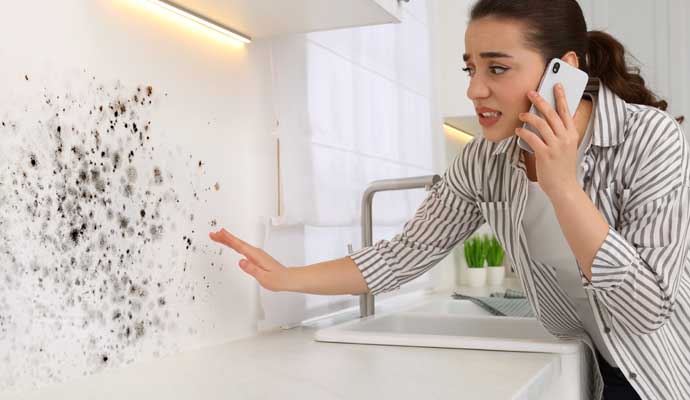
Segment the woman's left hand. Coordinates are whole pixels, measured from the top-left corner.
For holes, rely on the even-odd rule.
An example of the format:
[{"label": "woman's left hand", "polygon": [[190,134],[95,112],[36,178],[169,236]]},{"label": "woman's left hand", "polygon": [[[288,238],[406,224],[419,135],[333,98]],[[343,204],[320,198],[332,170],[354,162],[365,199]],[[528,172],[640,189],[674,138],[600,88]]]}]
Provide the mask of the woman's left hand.
[{"label": "woman's left hand", "polygon": [[527,95],[544,117],[543,118],[531,113],[520,113],[519,119],[537,129],[543,137],[543,141],[531,131],[523,128],[517,128],[515,132],[521,138],[534,150],[536,161],[536,169],[538,182],[543,191],[551,198],[555,195],[578,185],[576,175],[577,150],[579,139],[579,134],[569,110],[562,85],[558,84],[553,87],[558,111],[554,110],[543,98],[533,91]]}]

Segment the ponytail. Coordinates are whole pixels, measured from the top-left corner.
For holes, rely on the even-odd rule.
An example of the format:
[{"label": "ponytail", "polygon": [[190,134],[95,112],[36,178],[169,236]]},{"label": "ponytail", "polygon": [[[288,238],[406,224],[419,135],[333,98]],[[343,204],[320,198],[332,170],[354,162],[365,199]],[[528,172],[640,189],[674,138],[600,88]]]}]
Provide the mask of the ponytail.
[{"label": "ponytail", "polygon": [[[666,101],[658,99],[656,95],[646,87],[645,82],[640,73],[640,68],[627,65],[625,56],[626,52],[624,46],[612,36],[602,31],[588,31],[588,49],[586,53],[587,60],[582,69],[591,76],[599,78],[603,84],[610,88],[617,95],[625,101],[629,103],[648,105],[666,111],[668,105]],[[679,123],[684,122],[684,116],[676,118]]]}]

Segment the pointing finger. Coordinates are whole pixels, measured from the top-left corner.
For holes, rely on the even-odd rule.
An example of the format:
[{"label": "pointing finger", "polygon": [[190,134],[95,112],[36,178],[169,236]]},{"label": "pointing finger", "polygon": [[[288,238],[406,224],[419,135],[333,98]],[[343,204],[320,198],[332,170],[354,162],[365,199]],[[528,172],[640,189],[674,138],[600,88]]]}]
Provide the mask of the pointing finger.
[{"label": "pointing finger", "polygon": [[214,233],[210,233],[210,238],[214,241],[225,245],[231,248],[241,254],[245,255],[249,252],[251,252],[252,246],[231,234],[225,229],[221,229],[220,231]]}]

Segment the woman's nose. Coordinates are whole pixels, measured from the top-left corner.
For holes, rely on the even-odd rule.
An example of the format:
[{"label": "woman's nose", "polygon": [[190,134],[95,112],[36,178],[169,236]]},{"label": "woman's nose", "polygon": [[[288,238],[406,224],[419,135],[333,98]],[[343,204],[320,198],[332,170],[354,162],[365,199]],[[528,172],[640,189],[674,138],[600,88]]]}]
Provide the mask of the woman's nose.
[{"label": "woman's nose", "polygon": [[488,87],[483,83],[479,77],[475,75],[475,76],[470,79],[470,83],[467,90],[467,97],[471,100],[480,99],[488,97],[490,92]]}]

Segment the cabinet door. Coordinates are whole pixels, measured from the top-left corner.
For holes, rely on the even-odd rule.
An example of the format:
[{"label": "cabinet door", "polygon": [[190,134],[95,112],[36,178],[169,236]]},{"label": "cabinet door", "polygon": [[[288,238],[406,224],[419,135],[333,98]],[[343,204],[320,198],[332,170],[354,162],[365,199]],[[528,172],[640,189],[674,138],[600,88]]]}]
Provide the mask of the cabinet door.
[{"label": "cabinet door", "polygon": [[230,0],[173,0],[168,2],[184,8],[202,17],[207,18],[252,38],[262,38],[290,34],[350,27],[400,22],[401,7],[396,0]]}]

